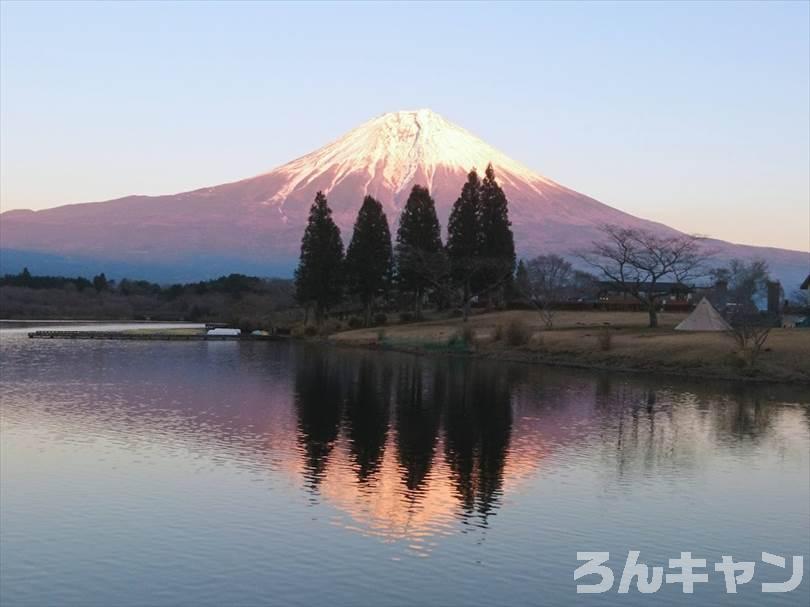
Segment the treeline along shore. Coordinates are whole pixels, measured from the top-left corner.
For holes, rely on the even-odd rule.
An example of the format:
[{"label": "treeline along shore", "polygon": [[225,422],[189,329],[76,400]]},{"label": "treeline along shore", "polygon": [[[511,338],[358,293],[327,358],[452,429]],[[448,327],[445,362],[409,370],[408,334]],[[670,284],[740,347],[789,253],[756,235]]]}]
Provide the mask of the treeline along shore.
[{"label": "treeline along shore", "polygon": [[5,319],[66,320],[131,320],[213,322],[228,324],[245,329],[271,328],[280,324],[289,325],[296,322],[300,313],[294,309],[292,281],[284,279],[270,279],[234,274],[207,281],[183,284],[162,285],[142,280],[110,280],[103,274],[90,277],[33,276],[26,269],[15,275],[6,275],[0,278],[0,317]]}]

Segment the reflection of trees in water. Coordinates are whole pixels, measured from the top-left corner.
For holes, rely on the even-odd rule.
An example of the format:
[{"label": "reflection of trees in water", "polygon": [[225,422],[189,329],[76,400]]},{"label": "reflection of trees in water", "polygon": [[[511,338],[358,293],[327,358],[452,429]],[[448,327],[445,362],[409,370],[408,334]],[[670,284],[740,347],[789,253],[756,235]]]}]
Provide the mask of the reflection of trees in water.
[{"label": "reflection of trees in water", "polygon": [[757,386],[746,386],[737,384],[729,391],[728,396],[720,407],[716,401],[705,399],[700,402],[701,409],[708,411],[713,417],[719,438],[728,442],[736,442],[749,441],[757,443],[767,436],[773,425],[774,419],[780,408],[774,406],[763,399],[762,388]]},{"label": "reflection of trees in water", "polygon": [[398,459],[403,475],[403,480],[409,492],[417,492],[429,474],[434,459],[441,415],[441,404],[437,396],[442,374],[428,371],[421,360],[406,359],[398,366],[396,384],[396,408],[397,450]]},{"label": "reflection of trees in water", "polygon": [[406,501],[414,505],[422,499],[438,454],[439,436],[444,435],[444,456],[450,469],[455,493],[467,514],[478,513],[484,519],[498,507],[503,488],[504,468],[510,441],[512,419],[510,387],[516,384],[517,377],[497,367],[466,361],[442,361],[412,357],[382,357],[301,347],[296,358],[295,385],[299,443],[302,448],[306,480],[314,490],[323,477],[343,423],[350,459],[361,484],[371,483],[381,468],[388,434],[391,397],[395,403],[394,413],[396,456]]},{"label": "reflection of trees in water", "polygon": [[494,367],[471,362],[449,371],[446,397],[447,409],[445,427],[445,455],[452,472],[457,493],[463,507],[468,514],[478,512],[484,520],[498,507],[502,492],[504,468],[510,440],[512,419],[509,379],[496,371]]},{"label": "reflection of trees in water", "polygon": [[305,459],[305,473],[308,484],[315,490],[323,477],[329,456],[332,451],[340,429],[343,399],[342,395],[345,384],[340,375],[339,361],[324,349],[303,347],[297,351],[295,366],[295,404],[298,415],[298,439],[304,451]]},{"label": "reflection of trees in water", "polygon": [[633,477],[640,467],[646,474],[653,472],[664,474],[671,470],[682,471],[699,467],[721,445],[732,448],[746,444],[757,444],[773,435],[775,419],[785,411],[784,406],[765,398],[769,388],[744,384],[707,385],[683,380],[662,380],[658,378],[637,378],[614,381],[605,373],[596,380],[594,400],[601,440],[604,446],[613,445],[613,454],[605,452],[606,457],[615,458],[619,479]]},{"label": "reflection of trees in water", "polygon": [[350,453],[359,481],[366,484],[378,471],[382,462],[388,430],[389,419],[391,374],[389,367],[379,365],[368,356],[364,356],[352,370],[352,379],[345,404],[346,430],[350,445]]}]

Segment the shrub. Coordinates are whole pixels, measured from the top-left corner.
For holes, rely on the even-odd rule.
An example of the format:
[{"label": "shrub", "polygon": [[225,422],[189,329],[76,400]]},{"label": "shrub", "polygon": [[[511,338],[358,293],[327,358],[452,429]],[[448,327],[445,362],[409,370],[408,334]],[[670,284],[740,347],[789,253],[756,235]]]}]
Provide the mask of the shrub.
[{"label": "shrub", "polygon": [[597,335],[597,340],[599,347],[600,351],[610,351],[612,347],[612,333],[610,327],[606,326],[600,329]]},{"label": "shrub", "polygon": [[320,328],[320,335],[324,337],[342,330],[342,324],[336,320],[331,319],[324,322]]},{"label": "shrub", "polygon": [[468,324],[464,324],[460,331],[460,336],[464,343],[468,347],[474,347],[476,339],[475,330]]},{"label": "shrub", "polygon": [[314,337],[318,334],[318,330],[316,326],[314,325],[307,325],[306,327],[305,325],[303,332],[304,336],[309,337]]},{"label": "shrub", "polygon": [[459,309],[460,308],[456,308],[452,310],[451,309],[450,316],[452,318],[459,318],[463,317],[463,310]]},{"label": "shrub", "polygon": [[233,322],[233,326],[240,329],[244,333],[249,333],[253,330],[259,328],[260,323],[257,319],[253,318],[240,317]]},{"label": "shrub", "polygon": [[373,318],[375,325],[385,325],[387,322],[388,318],[386,314],[384,313],[376,313]]},{"label": "shrub", "polygon": [[407,312],[400,312],[399,316],[400,322],[405,323],[412,322],[414,319],[414,314],[406,311]]},{"label": "shrub", "polygon": [[351,329],[357,329],[362,327],[363,323],[362,319],[356,316],[351,316],[348,321],[348,327]]},{"label": "shrub", "polygon": [[537,332],[533,333],[530,339],[530,345],[537,349],[543,349],[545,345],[543,332]]},{"label": "shrub", "polygon": [[741,311],[731,316],[731,329],[726,333],[735,341],[738,356],[742,362],[741,367],[753,368],[762,351],[769,351],[764,346],[769,336],[772,324],[758,314]]},{"label": "shrub", "polygon": [[531,336],[531,331],[525,322],[519,319],[513,319],[506,325],[505,334],[506,343],[510,346],[522,346],[528,343]]}]

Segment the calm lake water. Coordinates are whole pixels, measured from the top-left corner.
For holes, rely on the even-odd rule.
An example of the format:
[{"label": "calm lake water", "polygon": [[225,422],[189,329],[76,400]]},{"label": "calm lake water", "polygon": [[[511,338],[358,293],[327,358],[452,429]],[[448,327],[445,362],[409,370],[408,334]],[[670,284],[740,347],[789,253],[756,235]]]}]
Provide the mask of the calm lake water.
[{"label": "calm lake water", "polygon": [[[1,465],[0,472],[0,602],[4,607],[66,605],[514,605],[809,605],[810,599],[810,393],[801,389],[569,371],[538,367],[275,343],[30,341],[19,331],[0,332]],[[664,565],[685,550],[709,561],[709,582],[697,584],[694,595],[682,594],[680,585],[666,584],[654,595],[616,594],[622,567],[631,548],[649,565]],[[576,551],[609,551],[617,583],[604,595],[576,595]],[[785,581],[791,573],[760,562],[761,552],[805,556],[802,586],[790,594],[761,594],[760,582]],[[731,596],[711,565],[725,554],[758,564],[753,581]]]}]

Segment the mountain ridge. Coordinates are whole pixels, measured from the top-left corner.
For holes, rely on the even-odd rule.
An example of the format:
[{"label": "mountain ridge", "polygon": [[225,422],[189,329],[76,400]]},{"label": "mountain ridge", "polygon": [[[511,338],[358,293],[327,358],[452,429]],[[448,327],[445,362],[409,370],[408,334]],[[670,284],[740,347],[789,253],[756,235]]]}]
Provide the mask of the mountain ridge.
[{"label": "mountain ridge", "polygon": [[[437,214],[445,231],[450,210],[471,167],[482,172],[490,161],[509,200],[509,211],[520,256],[552,252],[568,254],[600,237],[599,226],[608,223],[651,230],[661,234],[678,234],[673,228],[623,212],[541,175],[432,111],[423,109],[381,114],[318,149],[253,177],[178,193],[157,196],[131,195],[107,201],[74,203],[40,211],[12,210],[0,214],[0,244],[1,248],[117,263],[174,266],[193,265],[198,257],[232,259],[237,272],[240,259],[253,268],[265,261],[274,268],[294,266],[308,211],[317,190],[324,190],[346,245],[362,198],[368,193],[381,201],[394,231],[398,217],[413,184],[427,185],[437,204]],[[801,251],[733,244],[714,239],[710,241],[723,257],[766,257],[777,275],[789,281],[810,269],[810,254]],[[200,278],[208,278],[202,266]]]}]

